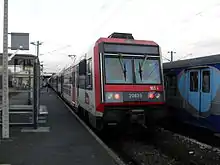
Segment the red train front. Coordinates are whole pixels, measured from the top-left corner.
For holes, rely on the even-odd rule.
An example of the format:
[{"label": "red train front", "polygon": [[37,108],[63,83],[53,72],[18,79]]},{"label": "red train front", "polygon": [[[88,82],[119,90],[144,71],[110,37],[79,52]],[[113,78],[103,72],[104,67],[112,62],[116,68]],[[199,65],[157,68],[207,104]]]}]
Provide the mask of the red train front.
[{"label": "red train front", "polygon": [[[119,124],[125,117],[129,117],[132,121],[143,122],[147,124],[151,124],[165,115],[164,109],[162,107],[165,101],[163,87],[163,78],[161,64],[161,59],[160,48],[155,42],[151,41],[134,40],[132,34],[114,33],[107,38],[100,38],[96,43],[94,49],[94,86],[95,108],[96,112],[94,115],[96,116],[95,127],[100,129],[104,126],[102,124],[113,125]],[[85,97],[89,97],[88,92]],[[90,104],[88,102],[89,98],[88,98],[86,104]],[[87,109],[85,105],[84,109]]]},{"label": "red train front", "polygon": [[76,108],[77,112],[86,118],[90,122],[92,126],[99,130],[103,129],[107,125],[117,125],[126,119],[133,122],[141,122],[147,124],[151,124],[162,118],[166,114],[163,106],[165,101],[163,88],[163,75],[161,66],[161,55],[159,45],[152,41],[136,40],[133,38],[132,34],[122,33],[114,33],[107,38],[100,38],[90,50],[77,61],[74,65],[69,68],[64,70],[63,75],[62,91],[61,96],[63,97]]}]

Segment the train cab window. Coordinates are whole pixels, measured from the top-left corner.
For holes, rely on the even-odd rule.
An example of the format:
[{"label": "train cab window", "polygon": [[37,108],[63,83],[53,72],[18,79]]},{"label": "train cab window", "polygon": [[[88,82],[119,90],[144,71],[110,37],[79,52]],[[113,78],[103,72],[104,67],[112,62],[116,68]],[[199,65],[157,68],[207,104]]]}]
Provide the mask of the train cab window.
[{"label": "train cab window", "polygon": [[198,90],[198,72],[190,72],[190,91],[193,92],[197,92]]},{"label": "train cab window", "polygon": [[92,89],[92,59],[88,59],[90,60],[87,60],[87,66],[86,81],[86,88],[88,89]]},{"label": "train cab window", "polygon": [[210,71],[203,71],[202,74],[202,81],[203,79],[202,84],[202,92],[207,93],[211,92],[210,91]]}]

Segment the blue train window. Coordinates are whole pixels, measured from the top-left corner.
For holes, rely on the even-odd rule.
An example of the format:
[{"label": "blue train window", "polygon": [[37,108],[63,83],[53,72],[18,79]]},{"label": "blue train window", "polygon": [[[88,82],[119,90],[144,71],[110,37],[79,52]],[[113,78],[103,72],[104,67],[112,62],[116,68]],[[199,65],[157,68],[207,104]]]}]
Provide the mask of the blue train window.
[{"label": "blue train window", "polygon": [[190,72],[190,91],[193,92],[197,92],[198,90],[198,72],[197,71],[195,72]]},{"label": "blue train window", "polygon": [[202,74],[202,80],[203,78],[202,83],[202,92],[207,93],[211,92],[210,91],[210,71],[203,71]]}]

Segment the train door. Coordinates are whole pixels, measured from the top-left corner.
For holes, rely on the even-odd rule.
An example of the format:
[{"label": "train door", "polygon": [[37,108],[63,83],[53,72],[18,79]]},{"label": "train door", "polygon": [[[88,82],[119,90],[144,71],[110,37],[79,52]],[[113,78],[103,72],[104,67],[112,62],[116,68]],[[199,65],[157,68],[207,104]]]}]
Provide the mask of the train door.
[{"label": "train door", "polygon": [[209,111],[211,104],[211,84],[210,86],[212,78],[211,78],[212,73],[212,69],[210,68],[206,68],[208,69],[202,69],[200,73],[201,73],[201,90],[200,88],[201,94],[200,111],[200,115],[202,118],[202,114]]},{"label": "train door", "polygon": [[[191,111],[194,113],[191,115],[198,117],[199,117],[200,103],[200,88],[199,90],[200,84],[200,70],[189,70],[187,73],[187,89],[188,93],[187,98],[188,103],[197,111]],[[188,108],[191,109],[191,107]]]},{"label": "train door", "polygon": [[187,84],[186,82],[187,86],[186,87],[188,92],[187,99],[188,103],[196,110],[193,115],[197,117],[202,117],[202,113],[203,114],[208,111],[211,104],[211,91],[210,86],[211,76],[211,69],[209,68],[202,68],[204,69],[199,69],[189,70],[187,73],[187,80],[186,78]]}]

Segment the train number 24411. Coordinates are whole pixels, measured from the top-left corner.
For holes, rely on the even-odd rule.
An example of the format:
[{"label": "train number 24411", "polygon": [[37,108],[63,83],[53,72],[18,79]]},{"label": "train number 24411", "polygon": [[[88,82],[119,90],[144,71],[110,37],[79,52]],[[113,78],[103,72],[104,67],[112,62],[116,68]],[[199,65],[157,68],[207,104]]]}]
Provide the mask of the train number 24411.
[{"label": "train number 24411", "polygon": [[142,98],[142,94],[140,93],[129,93],[129,97],[130,99],[135,98]]}]

